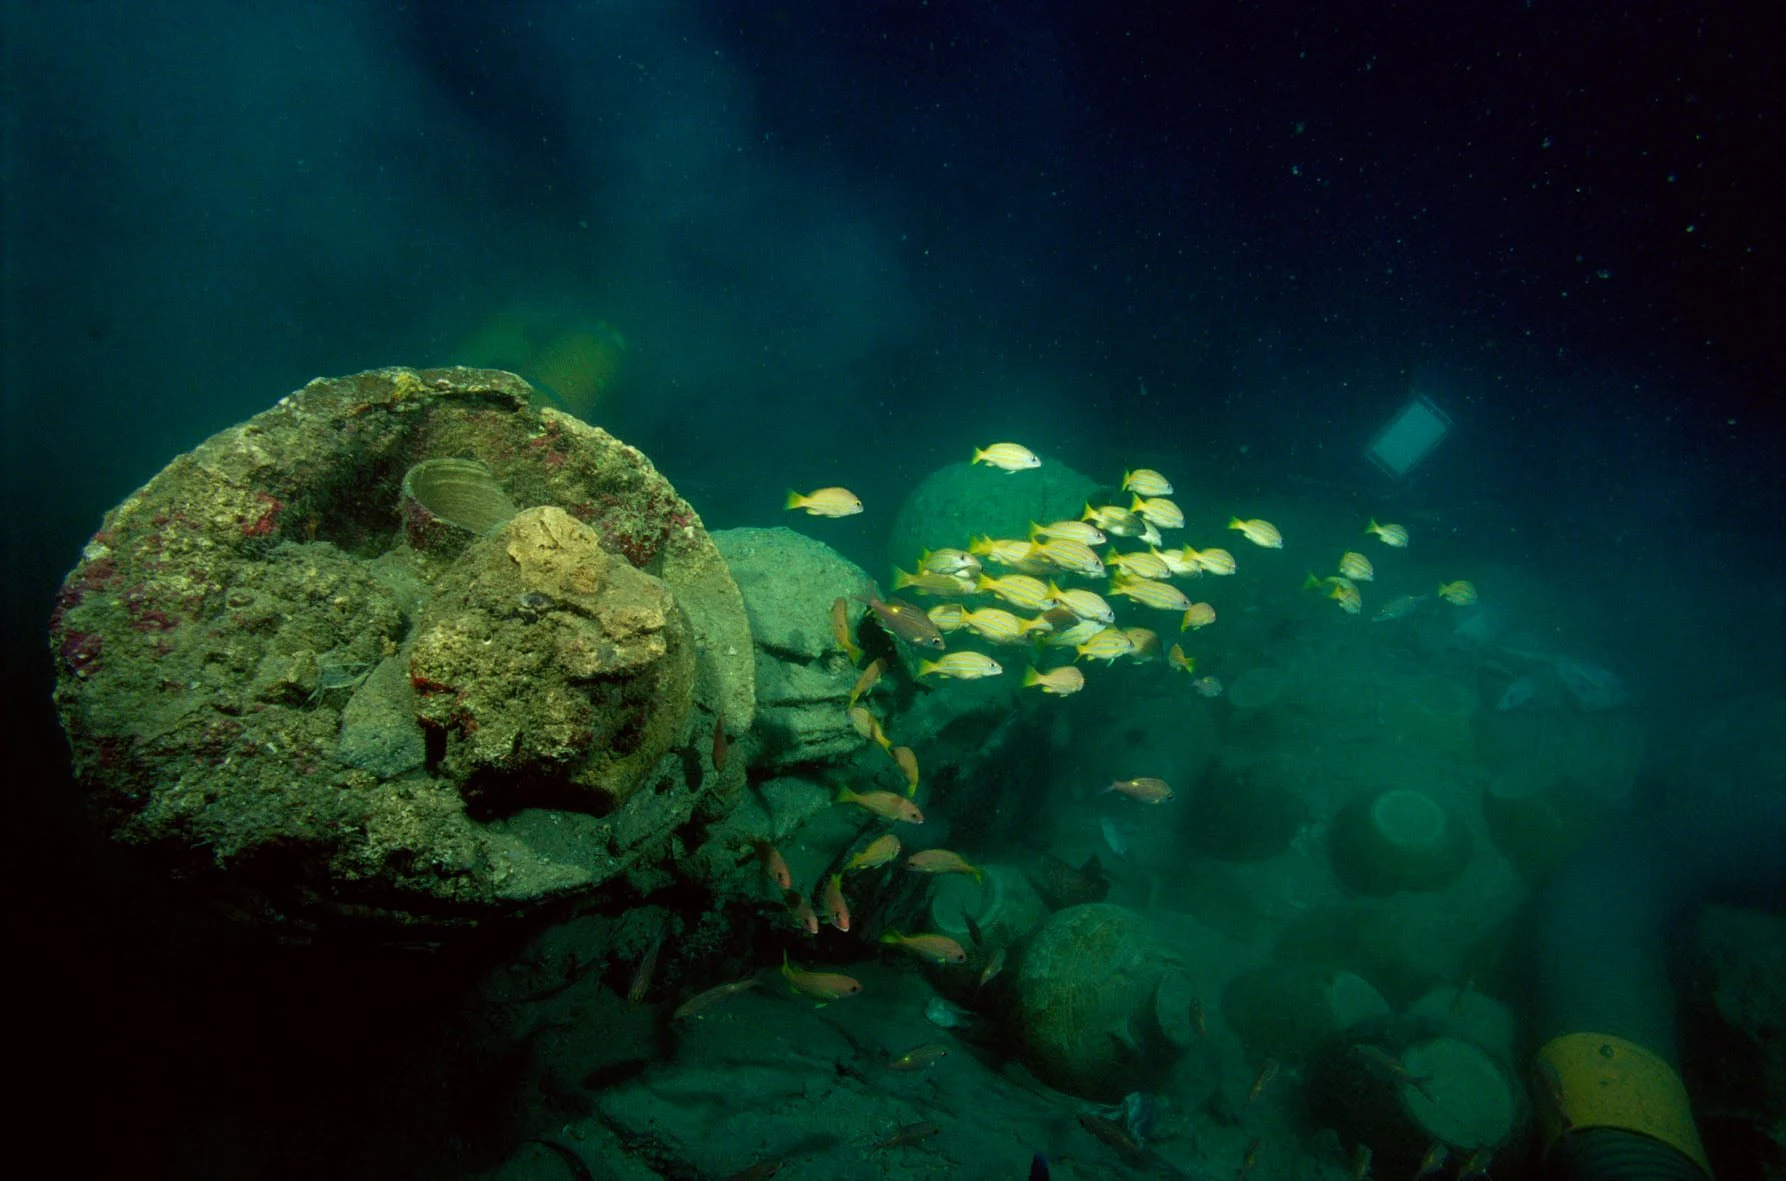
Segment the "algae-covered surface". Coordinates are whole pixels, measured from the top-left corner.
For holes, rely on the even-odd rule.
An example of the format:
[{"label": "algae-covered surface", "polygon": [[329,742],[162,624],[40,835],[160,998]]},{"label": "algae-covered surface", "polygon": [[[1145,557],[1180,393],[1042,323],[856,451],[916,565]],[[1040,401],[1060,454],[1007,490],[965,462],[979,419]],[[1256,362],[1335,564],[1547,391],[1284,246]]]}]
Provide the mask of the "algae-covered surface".
[{"label": "algae-covered surface", "polygon": [[[110,513],[64,584],[52,625],[60,674],[56,699],[92,809],[115,840],[144,848],[177,877],[204,879],[226,903],[277,922],[356,917],[399,926],[459,924],[593,888],[648,855],[706,794],[736,792],[742,769],[715,770],[696,722],[747,730],[755,707],[749,633],[739,595],[697,514],[639,452],[598,429],[534,402],[522,380],[497,371],[385,369],[312,384],[180,457]],[[480,536],[441,525],[401,493],[409,468],[440,456],[477,460],[521,513]]]}]

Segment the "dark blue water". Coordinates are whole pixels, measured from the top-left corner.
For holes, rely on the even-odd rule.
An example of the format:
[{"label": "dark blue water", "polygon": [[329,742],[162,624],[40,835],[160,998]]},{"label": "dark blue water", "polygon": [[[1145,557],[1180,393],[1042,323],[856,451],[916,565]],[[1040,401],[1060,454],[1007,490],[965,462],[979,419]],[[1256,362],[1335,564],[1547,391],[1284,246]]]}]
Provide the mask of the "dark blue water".
[{"label": "dark blue water", "polygon": [[[606,343],[598,378],[561,396],[654,459],[714,527],[781,523],[785,487],[848,483],[870,507],[824,537],[875,572],[897,503],[923,475],[999,438],[1098,474],[1145,462],[1253,495],[1396,505],[1463,563],[1539,570],[1594,619],[1588,653],[1617,667],[1664,714],[1704,710],[1783,680],[1781,376],[1786,370],[1781,105],[1771,39],[1740,5],[848,4],[5,4],[4,348],[0,457],[9,746],[24,856],[10,909],[31,922],[13,957],[66,1000],[47,1028],[111,1043],[105,1065],[65,1051],[43,1077],[90,1102],[93,1123],[143,1137],[149,1162],[178,1105],[143,1097],[181,1039],[141,1034],[128,981],[163,945],[153,933],[101,954],[120,902],[79,823],[50,710],[44,631],[55,587],[104,513],[178,453],[317,376],[392,364],[496,363],[500,331],[527,336],[526,359],[578,331]],[[1361,456],[1376,428],[1415,392],[1450,414],[1453,433],[1404,483],[1390,482]],[[160,976],[146,999],[194,1021]]]}]

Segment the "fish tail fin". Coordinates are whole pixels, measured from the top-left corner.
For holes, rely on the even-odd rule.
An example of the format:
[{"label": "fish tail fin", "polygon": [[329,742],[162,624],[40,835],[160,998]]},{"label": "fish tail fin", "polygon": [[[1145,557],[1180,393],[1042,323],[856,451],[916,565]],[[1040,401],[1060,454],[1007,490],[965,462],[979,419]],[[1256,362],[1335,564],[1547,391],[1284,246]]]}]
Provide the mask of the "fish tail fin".
[{"label": "fish tail fin", "polygon": [[805,499],[798,491],[790,489],[785,497],[784,507],[788,509],[800,508]]},{"label": "fish tail fin", "polygon": [[1022,683],[1023,687],[1029,687],[1040,683],[1040,676],[1032,665],[1031,667],[1026,667]]},{"label": "fish tail fin", "polygon": [[1242,524],[1241,520],[1236,516],[1231,516],[1230,520],[1228,523],[1227,528],[1232,529],[1240,528]]},{"label": "fish tail fin", "polygon": [[1303,587],[1304,590],[1313,589],[1319,586],[1321,581],[1314,572],[1309,572],[1306,577]]}]

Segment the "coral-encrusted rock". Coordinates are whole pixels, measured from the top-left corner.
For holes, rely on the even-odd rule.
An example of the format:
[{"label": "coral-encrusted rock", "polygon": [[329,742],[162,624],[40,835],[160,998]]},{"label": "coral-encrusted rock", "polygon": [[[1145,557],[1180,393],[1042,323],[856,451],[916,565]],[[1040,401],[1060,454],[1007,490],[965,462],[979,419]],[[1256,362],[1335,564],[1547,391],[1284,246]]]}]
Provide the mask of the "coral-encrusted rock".
[{"label": "coral-encrusted rock", "polygon": [[605,551],[594,531],[557,507],[543,506],[522,512],[492,535],[476,541],[440,579],[436,596],[423,611],[410,655],[410,673],[419,696],[418,715],[447,736],[443,769],[474,784],[479,800],[504,811],[531,802],[542,784],[568,784],[600,793],[593,805],[603,811],[630,796],[685,729],[696,666],[690,629],[665,583]]},{"label": "coral-encrusted rock", "polygon": [[[343,919],[428,933],[540,907],[627,873],[675,873],[673,832],[695,815],[722,817],[744,786],[743,759],[713,767],[711,733],[717,717],[735,737],[751,729],[755,698],[752,643],[742,598],[698,516],[640,452],[587,423],[535,403],[526,382],[500,371],[387,369],[316,381],[174,461],[109,514],[62,587],[50,629],[58,666],[56,701],[88,803],[111,839],[137,847],[241,919],[277,924],[284,933]],[[460,480],[476,472],[497,511],[450,523],[462,533],[449,544],[410,529],[402,478],[427,462]]]}]

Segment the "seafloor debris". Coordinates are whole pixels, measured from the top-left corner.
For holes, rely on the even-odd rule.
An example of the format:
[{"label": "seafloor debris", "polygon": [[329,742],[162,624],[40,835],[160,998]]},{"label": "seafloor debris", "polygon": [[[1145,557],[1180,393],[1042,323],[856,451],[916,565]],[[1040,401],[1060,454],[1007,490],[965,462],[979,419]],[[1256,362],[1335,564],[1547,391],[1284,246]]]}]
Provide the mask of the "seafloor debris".
[{"label": "seafloor debris", "polygon": [[315,382],[179,458],[111,512],[64,583],[52,620],[59,709],[92,810],[112,838],[144,849],[178,878],[202,880],[238,914],[273,922],[351,917],[400,926],[459,924],[588,890],[667,848],[666,836],[696,810],[722,810],[743,784],[743,767],[716,774],[699,755],[718,716],[733,734],[749,730],[755,705],[751,639],[740,594],[697,515],[641,453],[574,417],[535,406],[529,386],[506,372],[461,369],[376,371]]}]

